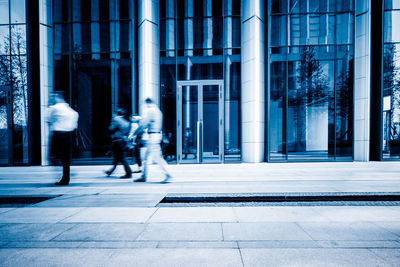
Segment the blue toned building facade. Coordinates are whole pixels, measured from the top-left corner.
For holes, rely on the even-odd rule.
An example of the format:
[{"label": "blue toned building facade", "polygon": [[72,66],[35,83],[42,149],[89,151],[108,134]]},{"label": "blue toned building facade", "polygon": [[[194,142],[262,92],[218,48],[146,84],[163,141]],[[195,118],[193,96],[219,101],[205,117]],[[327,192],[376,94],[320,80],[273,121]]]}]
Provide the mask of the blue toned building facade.
[{"label": "blue toned building facade", "polygon": [[107,156],[110,140],[107,130],[113,113],[119,106],[132,114],[141,114],[145,98],[152,97],[164,113],[164,132],[169,141],[168,159],[177,164],[194,163],[266,162],[400,160],[400,3],[395,0],[172,0],[6,0],[0,3],[0,165],[47,165],[49,133],[46,121],[47,96],[53,91],[62,91],[73,108],[79,112],[79,125],[74,137],[73,164],[103,164],[111,161]]}]

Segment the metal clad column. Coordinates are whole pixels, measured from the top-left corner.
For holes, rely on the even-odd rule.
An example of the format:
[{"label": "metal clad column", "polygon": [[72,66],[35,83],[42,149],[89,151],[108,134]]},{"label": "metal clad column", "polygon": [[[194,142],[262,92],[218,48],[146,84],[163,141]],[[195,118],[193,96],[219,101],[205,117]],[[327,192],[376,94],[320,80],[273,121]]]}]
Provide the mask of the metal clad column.
[{"label": "metal clad column", "polygon": [[264,15],[264,0],[241,0],[242,9],[241,20],[241,91],[242,135],[242,158],[243,162],[262,162],[264,159],[265,125],[265,74],[264,70],[265,66],[264,53],[265,41],[264,26],[265,28]]},{"label": "metal clad column", "polygon": [[[370,38],[371,28],[371,15],[370,8],[371,2],[368,0],[356,0],[355,47],[355,67],[354,76],[355,74],[354,85],[354,160],[359,161],[369,161],[370,131],[370,96],[371,92],[370,75],[370,60],[371,62],[370,50],[371,36]],[[376,101],[380,101],[377,98]]]},{"label": "metal clad column", "polygon": [[144,100],[148,97],[152,98],[159,106],[160,85],[159,74],[160,71],[159,66],[159,22],[158,1],[154,0],[145,0],[139,1],[138,12],[138,27],[139,35],[138,52],[139,82],[139,110],[142,115]]}]

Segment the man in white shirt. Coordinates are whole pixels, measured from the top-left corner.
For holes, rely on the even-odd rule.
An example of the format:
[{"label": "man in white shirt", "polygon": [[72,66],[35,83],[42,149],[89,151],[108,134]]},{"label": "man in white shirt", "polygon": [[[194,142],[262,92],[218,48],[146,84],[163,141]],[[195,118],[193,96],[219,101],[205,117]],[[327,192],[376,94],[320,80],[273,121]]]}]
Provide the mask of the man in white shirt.
[{"label": "man in white shirt", "polygon": [[159,165],[166,178],[161,183],[166,183],[171,177],[170,173],[166,170],[167,163],[162,156],[161,148],[160,144],[162,139],[162,113],[155,103],[148,97],[145,101],[145,113],[140,123],[140,127],[135,131],[135,134],[147,128],[149,137],[146,143],[147,150],[146,151],[143,171],[142,176],[133,182],[145,182],[147,178],[148,172],[148,165],[150,161],[154,162]]},{"label": "man in white shirt", "polygon": [[52,93],[51,98],[55,104],[49,107],[48,121],[50,128],[52,132],[50,157],[54,157],[54,160],[61,160],[63,168],[63,174],[61,180],[54,185],[68,185],[70,180],[71,147],[72,145],[72,133],[77,127],[79,114],[71,108],[70,108],[69,104],[65,102],[64,98],[62,97],[61,93]]}]

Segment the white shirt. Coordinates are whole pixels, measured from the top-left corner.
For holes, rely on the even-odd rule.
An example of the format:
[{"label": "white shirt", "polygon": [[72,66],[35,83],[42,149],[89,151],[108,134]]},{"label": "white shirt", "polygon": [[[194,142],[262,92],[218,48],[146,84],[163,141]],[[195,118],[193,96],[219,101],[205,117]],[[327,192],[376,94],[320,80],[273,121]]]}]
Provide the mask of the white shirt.
[{"label": "white shirt", "polygon": [[148,130],[149,133],[161,133],[162,129],[162,113],[158,107],[154,104],[147,105],[147,109],[145,109],[145,113],[143,117],[143,122],[142,122]]},{"label": "white shirt", "polygon": [[78,117],[79,117],[78,113],[71,108],[70,107],[67,103],[58,103],[49,107],[48,123],[49,123],[53,131],[72,131],[76,129],[78,125]]}]

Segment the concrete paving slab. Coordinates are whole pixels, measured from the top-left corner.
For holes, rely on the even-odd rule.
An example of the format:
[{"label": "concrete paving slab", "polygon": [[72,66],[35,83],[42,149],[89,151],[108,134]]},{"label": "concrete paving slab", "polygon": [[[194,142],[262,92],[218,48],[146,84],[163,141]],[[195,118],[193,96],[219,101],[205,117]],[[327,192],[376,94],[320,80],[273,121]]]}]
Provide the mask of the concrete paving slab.
[{"label": "concrete paving slab", "polygon": [[266,241],[238,241],[238,244],[240,249],[245,248],[319,248],[323,247],[316,241],[312,240],[268,240]]},{"label": "concrete paving slab", "polygon": [[158,244],[157,248],[206,248],[219,249],[223,248],[228,249],[235,249],[239,248],[237,242],[231,241],[160,241]]},{"label": "concrete paving slab", "polygon": [[161,241],[170,240],[198,240],[223,241],[222,230],[221,223],[152,223],[147,225],[146,229],[139,236],[138,240],[157,240]]},{"label": "concrete paving slab", "polygon": [[387,265],[395,266],[399,266],[400,260],[400,250],[398,249],[370,249],[370,251],[374,253],[376,255],[383,260],[384,260]]},{"label": "concrete paving slab", "polygon": [[313,207],[234,207],[233,210],[239,222],[269,222],[267,221],[276,222],[285,222],[308,221],[315,221],[319,222],[328,221],[328,219],[315,211]]},{"label": "concrete paving slab", "polygon": [[259,266],[334,266],[332,267],[341,266],[384,266],[389,264],[367,249],[354,249],[350,250],[342,249],[321,249],[307,248],[305,249],[241,249],[241,253],[243,260],[245,266],[250,266],[254,267]]},{"label": "concrete paving slab", "polygon": [[0,261],[3,266],[80,266],[106,266],[107,262],[115,252],[112,250],[86,249],[76,249],[54,248],[51,249],[47,248],[21,249],[10,249],[7,248],[0,250]]},{"label": "concrete paving slab", "polygon": [[63,222],[97,223],[108,223],[106,222],[115,223],[145,223],[155,211],[157,208],[119,208],[113,207],[107,208],[103,208],[84,208],[78,213],[63,220]]},{"label": "concrete paving slab", "polygon": [[372,222],[376,225],[396,235],[398,236],[396,237],[400,237],[400,221],[383,221],[379,222]]},{"label": "concrete paving slab", "polygon": [[140,233],[144,230],[145,226],[144,224],[122,223],[118,224],[102,223],[92,224],[94,223],[87,223],[83,224],[78,224],[54,238],[53,240],[61,241],[111,241],[136,240]]},{"label": "concrete paving slab", "polygon": [[16,209],[14,208],[0,208],[0,214],[11,210]]},{"label": "concrete paving slab", "polygon": [[48,241],[62,233],[70,229],[75,225],[71,224],[65,224],[43,223],[25,223],[21,224],[8,224],[0,228],[0,239],[6,241]]},{"label": "concrete paving slab", "polygon": [[110,266],[132,266],[132,265],[140,267],[157,266],[169,267],[184,266],[243,266],[242,263],[239,251],[236,249],[134,249],[130,250],[117,251],[107,263]]},{"label": "concrete paving slab", "polygon": [[315,240],[395,240],[399,238],[398,236],[390,232],[371,223],[365,222],[352,222],[351,224],[344,222],[325,222],[323,223],[305,222],[296,223]]},{"label": "concrete paving slab", "polygon": [[340,207],[327,206],[323,207],[315,207],[315,211],[332,221],[341,222],[345,222],[368,221],[372,222],[385,221],[400,221],[400,210],[394,210],[387,207],[367,206],[342,206]]},{"label": "concrete paving slab", "polygon": [[82,208],[37,208],[28,207],[24,208],[20,208],[8,211],[0,214],[0,223],[54,223],[59,222],[79,212]]},{"label": "concrete paving slab", "polygon": [[311,240],[310,236],[305,233],[299,226],[294,223],[284,222],[259,222],[257,223],[222,223],[223,229],[224,240],[288,240]]},{"label": "concrete paving slab", "polygon": [[333,241],[317,241],[322,247],[327,248],[400,248],[400,242],[396,241],[391,241],[383,240],[385,241],[375,240],[360,240],[362,241],[356,240],[357,241],[349,240],[337,240]]},{"label": "concrete paving slab", "polygon": [[38,203],[33,207],[153,207],[157,205],[165,195],[155,194],[103,194],[99,195],[98,194],[94,195],[66,195]]},{"label": "concrete paving slab", "polygon": [[235,222],[236,220],[233,211],[231,207],[181,207],[171,208],[168,207],[164,208],[159,208],[152,217],[149,221],[150,223],[159,222]]},{"label": "concrete paving slab", "polygon": [[54,241],[11,241],[4,245],[5,248],[77,248],[80,246],[81,242],[74,242]]},{"label": "concrete paving slab", "polygon": [[118,249],[137,248],[157,248],[158,246],[158,242],[154,241],[111,241],[113,242],[107,241],[87,241],[80,243],[80,248],[97,248],[114,249]]}]

